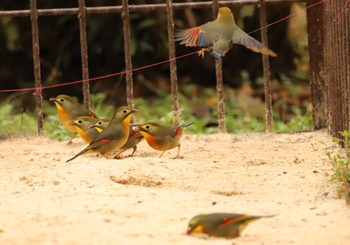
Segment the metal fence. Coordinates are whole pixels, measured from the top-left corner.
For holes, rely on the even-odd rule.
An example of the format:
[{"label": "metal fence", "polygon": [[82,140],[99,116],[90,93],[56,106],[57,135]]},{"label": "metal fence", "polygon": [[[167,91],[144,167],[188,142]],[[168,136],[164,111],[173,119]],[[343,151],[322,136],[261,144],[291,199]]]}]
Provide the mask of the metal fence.
[{"label": "metal fence", "polygon": [[[216,17],[219,7],[223,5],[228,6],[233,6],[247,4],[258,4],[260,8],[260,27],[266,27],[266,4],[304,2],[301,0],[230,0],[222,1],[214,0],[210,1],[190,2],[177,3],[170,0],[165,0],[165,3],[155,4],[150,4],[130,5],[127,0],[122,0],[121,5],[111,6],[89,7],[85,6],[85,0],[77,0],[77,8],[37,9],[37,0],[30,0],[30,9],[26,10],[22,10],[0,11],[0,17],[30,17],[31,19],[34,72],[35,85],[36,109],[38,120],[38,133],[40,134],[43,129],[43,116],[41,70],[38,19],[41,16],[64,15],[76,15],[79,22],[81,55],[84,103],[86,107],[90,107],[90,95],[88,61],[88,49],[87,45],[86,16],[90,14],[105,14],[116,13],[120,14],[123,22],[125,60],[125,66],[126,70],[131,72],[126,73],[126,84],[127,104],[133,108],[133,85],[132,62],[130,50],[130,31],[129,12],[142,12],[166,10],[169,47],[170,77],[172,98],[173,102],[174,124],[179,124],[180,117],[179,104],[177,94],[178,87],[177,82],[177,77],[176,58],[174,36],[174,24],[173,9],[198,8],[211,8],[213,12],[213,16]],[[264,84],[266,115],[266,131],[272,131],[272,108],[270,82],[270,76],[269,61],[267,56],[262,56],[263,62]],[[216,74],[218,105],[218,118],[219,132],[226,133],[223,88],[223,80],[222,67],[220,62],[216,60]],[[262,43],[267,47],[267,39],[266,28],[261,28]]]}]

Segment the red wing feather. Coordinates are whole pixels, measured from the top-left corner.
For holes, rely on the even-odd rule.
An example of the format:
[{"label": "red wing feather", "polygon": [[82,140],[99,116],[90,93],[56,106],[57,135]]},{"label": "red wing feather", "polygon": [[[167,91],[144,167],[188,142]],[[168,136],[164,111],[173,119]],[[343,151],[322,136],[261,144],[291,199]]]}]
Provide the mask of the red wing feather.
[{"label": "red wing feather", "polygon": [[100,140],[100,142],[104,142],[104,143],[112,141],[112,140],[108,138],[104,138]]},{"label": "red wing feather", "polygon": [[177,41],[181,41],[180,44],[184,44],[185,46],[192,47],[206,47],[211,45],[211,44],[208,40],[206,33],[202,29],[198,27],[193,27],[195,28],[192,28],[180,31],[175,34],[176,38],[174,39]]},{"label": "red wing feather", "polygon": [[240,216],[232,217],[227,217],[223,219],[220,225],[223,226],[229,224],[243,222],[241,221],[247,220],[254,217],[247,215],[238,215]]}]

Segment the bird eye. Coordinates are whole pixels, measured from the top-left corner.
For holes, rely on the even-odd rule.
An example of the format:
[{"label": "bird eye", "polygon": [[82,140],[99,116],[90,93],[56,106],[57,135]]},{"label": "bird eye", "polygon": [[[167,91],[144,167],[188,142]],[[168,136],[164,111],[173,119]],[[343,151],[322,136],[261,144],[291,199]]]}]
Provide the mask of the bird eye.
[{"label": "bird eye", "polygon": [[152,127],[150,125],[146,125],[145,127],[146,129],[150,129]]},{"label": "bird eye", "polygon": [[125,108],[123,111],[124,115],[125,114],[128,112]]},{"label": "bird eye", "polygon": [[102,125],[103,122],[102,121],[98,121],[97,125],[98,123],[98,125]]},{"label": "bird eye", "polygon": [[64,99],[62,98],[59,99],[60,102],[64,102]]},{"label": "bird eye", "polygon": [[78,122],[80,125],[83,121],[82,120],[78,120]]}]

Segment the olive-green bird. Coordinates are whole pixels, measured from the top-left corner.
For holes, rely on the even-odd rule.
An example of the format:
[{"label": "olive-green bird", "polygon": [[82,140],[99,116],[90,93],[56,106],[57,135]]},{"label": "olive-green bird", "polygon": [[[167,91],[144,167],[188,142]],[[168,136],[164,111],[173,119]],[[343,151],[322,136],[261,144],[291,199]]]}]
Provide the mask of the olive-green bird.
[{"label": "olive-green bird", "polygon": [[98,129],[92,128],[89,126],[96,123],[100,120],[99,119],[86,116],[80,116],[82,117],[77,117],[76,119],[68,121],[69,124],[74,125],[78,133],[85,142],[90,143],[99,133]]},{"label": "olive-green bird", "polygon": [[208,214],[204,214],[198,215],[192,218],[189,222],[187,230],[187,234],[196,234],[200,233],[210,235],[208,236],[231,238],[239,237],[241,233],[246,227],[251,222],[261,218],[272,217],[276,215],[264,216],[252,216],[243,214],[227,213],[212,213]]},{"label": "olive-green bird", "polygon": [[121,147],[125,144],[128,138],[130,131],[130,122],[133,113],[137,111],[125,106],[122,106],[117,109],[114,116],[110,121],[107,127],[99,134],[94,138],[88,146],[76,155],[65,162],[71,161],[79,156],[83,154],[97,152],[101,153],[103,155],[112,152]]},{"label": "olive-green bird", "polygon": [[[115,159],[119,159],[121,158],[120,154],[127,150],[132,148],[133,150],[133,152],[128,156],[131,157],[132,157],[136,151],[137,149],[137,145],[143,138],[143,137],[139,132],[135,131],[134,127],[136,127],[134,125],[130,125],[130,133],[127,142],[119,149],[120,151],[114,157]],[[108,125],[109,121],[108,121],[104,119],[97,121],[95,124],[90,126],[90,127],[94,127],[95,129],[101,133]]]},{"label": "olive-green bird", "polygon": [[73,132],[73,134],[71,138],[68,143],[69,144],[71,143],[73,138],[77,135],[77,130],[75,126],[68,123],[68,121],[73,120],[78,117],[82,116],[86,116],[90,117],[97,118],[97,116],[81,104],[79,104],[77,100],[74,98],[67,95],[59,95],[55,98],[50,98],[49,100],[55,103],[55,105],[58,111],[58,115],[61,122],[69,131]]},{"label": "olive-green bird", "polygon": [[102,119],[100,119],[96,122],[95,123],[90,125],[89,127],[91,128],[95,128],[95,130],[96,130],[100,133],[106,128],[108,127],[110,120],[111,119],[104,118]]},{"label": "olive-green bird", "polygon": [[155,122],[146,122],[139,126],[138,129],[143,136],[147,142],[153,149],[158,150],[162,152],[159,158],[161,158],[165,151],[178,147],[178,151],[175,158],[182,158],[179,154],[181,145],[180,140],[182,136],[184,128],[185,128],[193,124],[193,123],[182,125],[178,127],[169,126],[165,126]]},{"label": "olive-green bird", "polygon": [[221,7],[216,20],[207,23],[200,26],[180,31],[176,33],[176,41],[181,41],[180,44],[191,47],[205,47],[198,52],[198,56],[204,57],[205,51],[209,51],[209,54],[213,56],[220,61],[222,61],[222,57],[229,51],[233,44],[240,44],[253,51],[274,57],[278,56],[277,54],[263,45],[258,41],[249,35],[236,25],[232,12],[228,7]]}]

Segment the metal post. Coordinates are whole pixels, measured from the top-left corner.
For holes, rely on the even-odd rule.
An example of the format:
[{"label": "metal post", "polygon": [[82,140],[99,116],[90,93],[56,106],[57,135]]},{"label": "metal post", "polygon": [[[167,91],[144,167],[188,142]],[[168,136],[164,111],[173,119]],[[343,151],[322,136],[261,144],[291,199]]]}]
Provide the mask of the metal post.
[{"label": "metal post", "polygon": [[[219,132],[222,133],[226,133],[225,114],[224,102],[223,73],[222,68],[222,64],[220,61],[216,60],[215,59],[216,77],[216,84],[218,103],[217,102],[218,118],[218,122]],[[217,17],[219,5],[218,0],[213,0],[213,15],[215,19]]]},{"label": "metal post", "polygon": [[78,17],[79,21],[80,35],[81,56],[82,66],[82,77],[84,81],[83,84],[83,90],[84,104],[86,108],[90,109],[90,84],[88,80],[89,80],[88,59],[87,41],[86,26],[86,13],[85,0],[79,0],[79,12]]},{"label": "metal post", "polygon": [[[266,55],[262,55],[263,67],[264,84],[265,106],[265,121],[266,129],[264,129],[268,132],[272,132],[273,117],[272,106],[271,85],[270,76],[270,72],[269,57]],[[266,18],[266,5],[265,0],[260,0],[260,8],[259,10],[260,16],[261,36],[261,40],[263,45],[267,47],[268,47],[268,43],[267,32],[266,28],[263,28],[267,25]]]},{"label": "metal post", "polygon": [[128,71],[126,74],[126,95],[127,105],[132,108],[134,108],[133,89],[133,78],[131,70],[132,68],[132,59],[130,49],[131,51],[130,44],[130,32],[129,15],[129,11],[128,0],[123,0],[122,3],[123,8],[122,15],[123,24],[124,42],[125,63],[125,67],[126,71]]},{"label": "metal post", "polygon": [[36,0],[31,0],[30,3],[31,17],[32,39],[33,54],[34,70],[35,87],[37,88],[35,91],[36,102],[37,124],[38,130],[38,134],[41,135],[43,131],[43,113],[42,92],[41,85],[42,87],[41,80],[41,69],[40,58],[39,35],[38,26],[37,5]]},{"label": "metal post", "polygon": [[173,10],[172,4],[172,0],[168,0],[166,1],[167,7],[166,6],[167,18],[167,22],[168,36],[169,48],[170,70],[171,91],[172,97],[172,107],[174,116],[173,121],[173,123],[175,127],[179,126],[180,120],[180,114],[178,96],[177,72],[177,68],[175,59],[174,58],[176,57],[175,50],[174,31]]},{"label": "metal post", "polygon": [[[325,39],[324,24],[322,16],[325,6],[321,5],[307,10],[308,41],[309,56],[310,62],[310,80],[311,96],[312,108],[313,126],[315,130],[327,127],[327,93],[325,89],[325,76],[324,41]],[[306,2],[307,6],[317,3],[320,0],[307,0]]]}]

